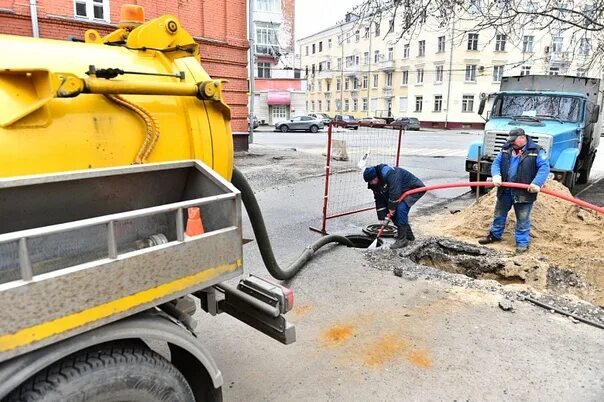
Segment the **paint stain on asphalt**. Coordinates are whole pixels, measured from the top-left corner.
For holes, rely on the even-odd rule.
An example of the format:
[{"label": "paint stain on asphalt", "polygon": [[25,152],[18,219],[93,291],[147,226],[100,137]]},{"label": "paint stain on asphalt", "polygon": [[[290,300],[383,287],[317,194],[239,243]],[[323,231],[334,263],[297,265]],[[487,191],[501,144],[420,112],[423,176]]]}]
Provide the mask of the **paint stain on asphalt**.
[{"label": "paint stain on asphalt", "polygon": [[311,308],[310,305],[306,304],[300,304],[302,305],[295,306],[292,311],[297,317],[302,317],[306,315],[310,312]]},{"label": "paint stain on asphalt", "polygon": [[430,356],[429,351],[425,350],[419,350],[413,351],[407,353],[406,357],[409,362],[418,367],[427,369],[432,367],[432,362]]},{"label": "paint stain on asphalt", "polygon": [[355,334],[355,327],[351,325],[337,325],[339,326],[334,326],[326,331],[323,336],[326,341],[333,346],[337,346],[346,342]]},{"label": "paint stain on asphalt", "polygon": [[402,352],[406,349],[407,345],[405,341],[394,335],[388,334],[382,336],[376,341],[368,345],[363,351],[363,357],[365,365],[371,367],[377,367],[389,362],[398,357],[400,357]]}]

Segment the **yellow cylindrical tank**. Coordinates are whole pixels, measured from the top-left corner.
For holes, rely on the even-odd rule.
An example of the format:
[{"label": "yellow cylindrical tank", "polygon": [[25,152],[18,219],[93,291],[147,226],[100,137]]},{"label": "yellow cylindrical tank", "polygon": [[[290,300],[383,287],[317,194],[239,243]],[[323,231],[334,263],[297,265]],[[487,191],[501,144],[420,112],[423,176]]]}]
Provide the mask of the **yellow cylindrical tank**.
[{"label": "yellow cylindrical tank", "polygon": [[131,30],[121,28],[104,38],[100,38],[93,32],[86,33],[87,43],[28,38],[0,34],[0,48],[3,54],[0,63],[0,178],[15,176],[125,165],[136,163],[199,159],[230,181],[233,164],[233,142],[228,108],[219,100],[193,96],[149,95],[106,95],[94,93],[82,93],[70,98],[59,97],[48,89],[42,72],[70,74],[86,80],[91,65],[98,69],[115,68],[128,72],[177,75],[184,71],[184,80],[174,76],[142,75],[124,74],[109,80],[157,83],[196,83],[212,81],[198,60],[198,46],[174,17],[166,16],[148,22]]}]

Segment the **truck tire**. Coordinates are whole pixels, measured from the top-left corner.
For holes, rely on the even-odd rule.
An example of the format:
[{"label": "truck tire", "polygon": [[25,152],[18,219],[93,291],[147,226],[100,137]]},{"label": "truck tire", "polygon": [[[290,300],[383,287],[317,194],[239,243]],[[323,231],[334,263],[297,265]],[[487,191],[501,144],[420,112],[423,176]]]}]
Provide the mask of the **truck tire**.
[{"label": "truck tire", "polygon": [[588,182],[592,166],[595,158],[595,154],[594,154],[589,157],[589,158],[587,162],[584,167],[578,171],[579,177],[578,175],[577,182],[579,184],[587,184]]},{"label": "truck tire", "polygon": [[568,188],[571,193],[575,192],[574,191],[574,187],[576,179],[576,173],[574,172],[570,172],[566,174],[562,184]]},{"label": "truck tire", "polygon": [[28,380],[8,396],[7,402],[94,401],[147,401],[152,402],[195,401],[191,388],[181,373],[168,361],[158,354],[137,344],[120,344],[112,343],[97,346],[84,350],[55,363]]}]

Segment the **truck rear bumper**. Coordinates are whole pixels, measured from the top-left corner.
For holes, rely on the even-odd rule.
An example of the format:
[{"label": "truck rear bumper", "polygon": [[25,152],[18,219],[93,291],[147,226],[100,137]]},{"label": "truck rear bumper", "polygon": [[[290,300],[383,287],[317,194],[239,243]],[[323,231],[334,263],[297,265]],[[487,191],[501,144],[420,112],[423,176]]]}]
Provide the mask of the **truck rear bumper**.
[{"label": "truck rear bumper", "polygon": [[492,176],[491,175],[491,168],[492,162],[483,160],[479,162],[472,160],[466,160],[465,164],[465,168],[466,172],[477,174],[480,168],[480,175],[488,177]]}]

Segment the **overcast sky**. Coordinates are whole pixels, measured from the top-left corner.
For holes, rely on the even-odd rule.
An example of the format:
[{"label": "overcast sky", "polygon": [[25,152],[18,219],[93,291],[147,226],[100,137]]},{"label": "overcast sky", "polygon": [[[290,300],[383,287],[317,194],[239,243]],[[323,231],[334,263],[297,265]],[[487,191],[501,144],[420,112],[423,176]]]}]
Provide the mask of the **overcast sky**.
[{"label": "overcast sky", "polygon": [[362,2],[362,0],[297,0],[295,4],[295,20],[296,40],[306,37],[327,28],[344,19],[346,11],[350,10],[356,5]]}]

